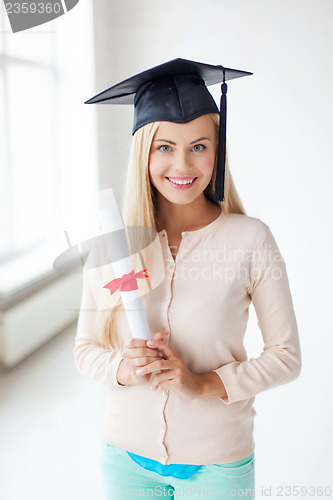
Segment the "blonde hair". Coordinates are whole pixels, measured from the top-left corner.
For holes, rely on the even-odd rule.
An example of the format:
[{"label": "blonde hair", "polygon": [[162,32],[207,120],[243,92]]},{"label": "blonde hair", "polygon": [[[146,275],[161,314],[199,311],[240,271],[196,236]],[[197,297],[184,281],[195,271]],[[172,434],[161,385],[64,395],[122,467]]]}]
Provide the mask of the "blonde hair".
[{"label": "blonde hair", "polygon": [[[157,208],[156,189],[150,181],[148,165],[151,146],[157,130],[161,122],[152,122],[138,129],[134,135],[132,141],[127,175],[123,208],[123,218],[126,226],[157,228]],[[124,313],[119,291],[110,296],[109,294],[107,307],[97,315],[96,325],[99,341],[105,348],[110,346],[114,349],[119,342],[117,327],[118,320]],[[245,211],[233,182],[228,163],[228,157],[226,153],[224,201],[218,202],[214,200],[216,169],[216,163],[210,181],[204,192],[205,197],[216,205],[221,207],[225,215],[234,213],[247,215]],[[216,137],[218,137],[219,115],[214,113],[209,115],[216,126]],[[141,242],[136,242],[135,248],[144,248],[139,246]],[[140,284],[138,279],[139,289]]]}]

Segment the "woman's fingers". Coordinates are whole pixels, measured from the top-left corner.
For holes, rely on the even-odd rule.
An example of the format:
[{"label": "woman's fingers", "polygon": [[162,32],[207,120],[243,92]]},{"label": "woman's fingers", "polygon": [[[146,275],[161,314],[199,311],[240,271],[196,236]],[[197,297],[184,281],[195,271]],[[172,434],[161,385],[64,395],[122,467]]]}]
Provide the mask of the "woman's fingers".
[{"label": "woman's fingers", "polygon": [[170,370],[175,368],[175,363],[171,360],[155,360],[157,361],[153,361],[149,364],[148,364],[136,371],[136,374],[139,375],[144,376],[142,375],[150,374],[156,371]]},{"label": "woman's fingers", "polygon": [[159,354],[158,348],[153,349],[147,348],[146,340],[133,338],[129,340],[131,341],[126,342],[122,351],[123,355],[129,358],[133,358],[145,356],[152,357],[158,357],[158,352]]},{"label": "woman's fingers", "polygon": [[172,359],[177,356],[177,355],[176,351],[172,348],[169,342],[155,339],[156,340],[151,341],[147,341],[147,346],[151,349],[156,349],[156,348],[163,352],[167,357],[168,359]]},{"label": "woman's fingers", "polygon": [[[138,368],[148,365],[154,361],[161,359],[158,348],[152,349],[148,348],[146,344],[146,340],[134,338],[130,338],[125,344],[125,347],[122,352],[122,357],[125,363],[130,371],[133,375],[136,381],[139,381],[135,373]],[[150,379],[150,375],[148,373],[147,376],[141,378],[141,382],[142,384],[142,379],[146,380]]]},{"label": "woman's fingers", "polygon": [[125,358],[130,361],[136,360],[140,359],[140,360],[142,364],[149,363],[154,359],[160,359],[159,351],[158,349],[152,350],[148,348],[137,348],[139,349],[124,350],[123,349],[122,354],[124,360]]},{"label": "woman's fingers", "polygon": [[158,359],[162,359],[161,358],[158,354],[156,358],[156,356],[151,356],[132,358],[126,358],[127,360],[127,364],[132,366],[135,367],[145,366],[150,364]]},{"label": "woman's fingers", "polygon": [[122,352],[122,357],[132,376],[132,378],[135,384],[141,384],[146,382],[151,378],[151,373],[147,373],[147,374],[140,377],[136,376],[136,370],[143,367],[148,366],[152,363],[163,358],[163,353],[159,351],[158,347],[152,348],[147,347],[147,340],[132,337],[125,343]]}]

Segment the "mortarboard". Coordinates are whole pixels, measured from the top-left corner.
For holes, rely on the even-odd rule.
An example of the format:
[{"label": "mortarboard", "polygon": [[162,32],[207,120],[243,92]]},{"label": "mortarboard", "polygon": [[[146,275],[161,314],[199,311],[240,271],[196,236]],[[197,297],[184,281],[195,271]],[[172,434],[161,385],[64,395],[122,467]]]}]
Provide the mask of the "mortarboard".
[{"label": "mortarboard", "polygon": [[[207,113],[220,113],[220,120],[218,148],[217,171],[215,186],[215,201],[224,201],[224,193],[225,162],[226,146],[226,113],[227,109],[226,100],[227,86],[226,81],[253,74],[253,73],[196,62],[178,58],[142,72],[119,83],[107,89],[85,102],[85,104],[99,103],[110,104],[134,104],[134,120],[132,134],[145,124],[156,121],[169,121],[177,123],[186,123]],[[206,86],[221,83],[220,111]]]}]

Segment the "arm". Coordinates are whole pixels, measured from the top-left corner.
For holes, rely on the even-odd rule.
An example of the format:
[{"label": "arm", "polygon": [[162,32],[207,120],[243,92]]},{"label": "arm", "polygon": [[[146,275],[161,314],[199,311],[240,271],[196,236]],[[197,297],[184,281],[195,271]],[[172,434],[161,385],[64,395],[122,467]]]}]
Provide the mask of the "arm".
[{"label": "arm", "polygon": [[120,362],[116,376],[117,381],[119,385],[123,386],[132,385],[132,381],[129,370],[128,370],[126,365],[123,359]]},{"label": "arm", "polygon": [[223,399],[227,397],[227,393],[224,385],[221,379],[218,374],[214,372],[203,374],[198,375],[199,379],[198,378],[199,384],[199,392],[198,390],[199,397],[219,397]]},{"label": "arm", "polygon": [[233,361],[213,371],[220,377],[226,391],[226,396],[219,396],[224,403],[228,404],[250,398],[263,391],[292,381],[299,376],[301,369],[301,352],[298,331],[285,264],[270,229],[266,226],[265,236],[260,247],[259,256],[251,267],[250,283],[248,292],[251,297],[258,319],[258,325],[261,331],[264,342],[263,352],[259,357],[242,362]]},{"label": "arm", "polygon": [[[125,375],[125,364],[121,363],[122,359],[121,351],[103,347],[98,340],[95,323],[96,315],[99,314],[93,292],[94,287],[99,294],[99,284],[96,278],[97,269],[90,269],[87,271],[84,267],[83,274],[83,285],[81,305],[75,341],[75,346],[73,350],[74,358],[76,366],[81,375],[91,378],[102,384],[121,389],[125,385],[128,380]],[[122,368],[118,374],[122,383],[118,383],[117,374],[119,368]]]}]

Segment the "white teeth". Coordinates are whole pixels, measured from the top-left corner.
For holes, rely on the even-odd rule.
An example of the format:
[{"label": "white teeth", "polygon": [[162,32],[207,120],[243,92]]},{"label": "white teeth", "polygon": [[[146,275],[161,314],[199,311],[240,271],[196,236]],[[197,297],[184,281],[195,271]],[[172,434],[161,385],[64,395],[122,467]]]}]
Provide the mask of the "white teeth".
[{"label": "white teeth", "polygon": [[191,184],[194,180],[195,179],[190,180],[186,180],[182,181],[178,180],[172,180],[170,177],[169,179],[170,181],[176,184],[182,185],[183,184]]}]

